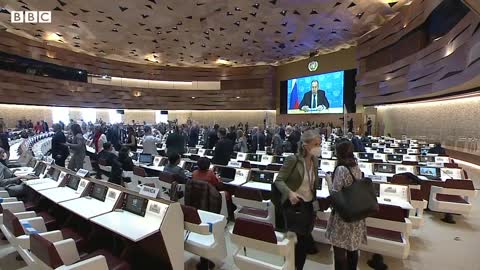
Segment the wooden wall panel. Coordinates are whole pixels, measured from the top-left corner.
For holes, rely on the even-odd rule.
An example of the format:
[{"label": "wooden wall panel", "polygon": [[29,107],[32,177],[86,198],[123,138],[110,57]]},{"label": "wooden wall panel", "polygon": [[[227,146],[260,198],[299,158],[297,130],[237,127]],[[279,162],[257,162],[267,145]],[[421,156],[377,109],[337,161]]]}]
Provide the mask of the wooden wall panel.
[{"label": "wooden wall panel", "polygon": [[258,109],[262,110],[273,109],[273,83],[272,79],[265,80],[264,87],[254,88],[215,90],[171,90],[138,88],[103,85],[84,83],[60,80],[47,77],[34,76],[15,72],[0,71],[0,95],[3,103],[78,107],[146,109],[179,110],[213,110],[226,109],[237,110]]},{"label": "wooden wall panel", "polygon": [[[395,28],[391,28],[389,24],[375,31],[363,38],[363,42],[357,47],[357,57],[360,67],[357,76],[357,104],[369,105],[398,102],[453,93],[474,88],[479,86],[480,76],[480,18],[475,12],[470,12],[446,35],[417,52],[387,65],[371,70],[366,71],[367,61],[379,59],[375,52],[392,43],[388,42],[380,42],[384,36],[392,35]],[[411,5],[403,8],[398,16],[392,19],[392,22],[399,23],[406,19],[414,17],[425,18],[429,15],[436,3],[437,0],[413,1]],[[416,39],[412,39],[410,43],[421,42],[423,38],[420,34]],[[409,33],[402,29],[399,33],[400,37]],[[421,22],[415,21],[418,19],[412,19],[418,27]],[[409,16],[407,11],[412,12]],[[412,27],[407,25],[407,29]]]},{"label": "wooden wall panel", "polygon": [[139,64],[117,61],[75,52],[29,39],[4,31],[0,31],[0,51],[24,57],[64,66],[87,70],[90,73],[95,74],[129,78],[159,80],[183,80],[202,81],[231,80],[254,79],[262,79],[269,76],[273,67],[269,66],[234,67],[208,68],[186,67],[170,67],[151,64]]}]

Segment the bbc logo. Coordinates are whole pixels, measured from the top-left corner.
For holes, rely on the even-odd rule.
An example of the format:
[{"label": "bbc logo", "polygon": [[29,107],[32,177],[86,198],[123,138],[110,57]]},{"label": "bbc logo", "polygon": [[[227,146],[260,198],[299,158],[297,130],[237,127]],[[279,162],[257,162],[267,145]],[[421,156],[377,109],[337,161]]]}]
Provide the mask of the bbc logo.
[{"label": "bbc logo", "polygon": [[51,23],[51,11],[24,11],[26,12],[20,11],[11,11],[11,23]]}]

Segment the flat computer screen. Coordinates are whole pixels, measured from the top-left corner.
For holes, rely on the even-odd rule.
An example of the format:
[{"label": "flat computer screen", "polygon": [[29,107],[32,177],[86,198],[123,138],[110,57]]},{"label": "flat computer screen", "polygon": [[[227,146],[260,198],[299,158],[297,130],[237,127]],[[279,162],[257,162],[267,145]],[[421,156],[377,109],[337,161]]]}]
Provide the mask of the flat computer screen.
[{"label": "flat computer screen", "polygon": [[188,171],[192,172],[194,171],[196,166],[195,167],[196,163],[192,162],[187,162],[189,161],[185,162],[184,167],[185,170]]},{"label": "flat computer screen", "polygon": [[190,148],[188,151],[189,154],[197,154],[198,152],[198,148]]},{"label": "flat computer screen", "polygon": [[214,154],[214,150],[212,149],[206,149],[204,155],[207,156],[213,156]]},{"label": "flat computer screen", "polygon": [[421,149],[421,155],[427,155],[429,153],[429,149]]},{"label": "flat computer screen", "polygon": [[395,173],[395,165],[387,164],[374,164],[375,170],[376,172],[385,173]]},{"label": "flat computer screen", "polygon": [[282,164],[284,163],[285,157],[281,156],[274,156],[273,161],[273,163]]},{"label": "flat computer screen", "polygon": [[35,164],[34,172],[35,176],[39,176],[43,173],[46,168],[46,164],[42,162],[37,162],[36,166]]},{"label": "flat computer screen", "polygon": [[131,160],[138,160],[139,156],[137,152],[135,152],[133,153],[131,158],[133,159]]},{"label": "flat computer screen", "polygon": [[80,182],[80,177],[76,176],[71,176],[67,181],[66,186],[74,190],[77,190],[78,186]]},{"label": "flat computer screen", "polygon": [[127,211],[137,215],[144,216],[145,214],[146,208],[148,201],[147,199],[136,196],[131,194],[127,194],[123,209]]},{"label": "flat computer screen", "polygon": [[274,177],[274,173],[272,172],[258,171],[252,170],[250,176],[250,181],[253,181],[267,183],[273,183]]},{"label": "flat computer screen", "polygon": [[435,157],[433,156],[420,156],[419,159],[420,162],[435,162]]},{"label": "flat computer screen", "polygon": [[151,154],[147,154],[141,153],[139,155],[139,162],[142,163],[148,164],[153,162],[153,156]]},{"label": "flat computer screen", "polygon": [[260,161],[261,159],[261,155],[255,154],[248,154],[247,156],[247,160],[252,161]]},{"label": "flat computer screen", "polygon": [[108,187],[102,185],[96,184],[94,184],[92,188],[91,197],[101,201],[103,201],[105,200],[108,189]]},{"label": "flat computer screen", "polygon": [[220,176],[220,177],[228,179],[235,179],[236,170],[235,168],[225,167],[215,167],[215,171],[217,171]]},{"label": "flat computer screen", "polygon": [[359,153],[359,159],[368,160],[372,159],[374,158],[374,154],[372,153]]},{"label": "flat computer screen", "polygon": [[438,177],[438,173],[437,168],[431,167],[420,167],[420,175],[427,176]]},{"label": "flat computer screen", "polygon": [[378,148],[377,151],[377,153],[385,153],[385,149],[383,148]]},{"label": "flat computer screen", "polygon": [[55,181],[58,181],[59,176],[61,172],[59,172],[61,171],[53,168],[53,172],[52,172],[49,174],[51,179]]},{"label": "flat computer screen", "polygon": [[405,143],[400,143],[399,146],[399,148],[409,148],[409,144]]},{"label": "flat computer screen", "polygon": [[403,155],[400,155],[390,154],[388,155],[387,156],[387,160],[392,161],[396,161],[401,162],[403,159]]}]

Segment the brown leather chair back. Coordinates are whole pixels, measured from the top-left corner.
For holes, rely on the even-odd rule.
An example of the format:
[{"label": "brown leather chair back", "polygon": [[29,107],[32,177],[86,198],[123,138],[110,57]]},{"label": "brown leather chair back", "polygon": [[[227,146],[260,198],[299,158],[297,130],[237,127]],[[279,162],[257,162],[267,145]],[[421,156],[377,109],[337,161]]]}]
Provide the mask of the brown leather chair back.
[{"label": "brown leather chair back", "polygon": [[53,269],[56,269],[64,264],[53,243],[49,241],[41,236],[37,234],[32,234],[34,235],[30,235],[30,251],[39,259],[47,265]]},{"label": "brown leather chair back", "polygon": [[272,224],[243,218],[237,218],[234,225],[233,234],[250,238],[270,243],[277,244],[277,240],[274,228]]}]

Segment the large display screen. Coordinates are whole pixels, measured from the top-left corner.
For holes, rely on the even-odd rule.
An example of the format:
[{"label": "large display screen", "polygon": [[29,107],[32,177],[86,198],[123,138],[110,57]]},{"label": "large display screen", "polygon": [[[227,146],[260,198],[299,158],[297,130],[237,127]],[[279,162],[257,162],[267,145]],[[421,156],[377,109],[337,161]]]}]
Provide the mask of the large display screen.
[{"label": "large display screen", "polygon": [[344,94],[344,71],[339,71],[322,74],[292,79],[287,81],[287,114],[313,114],[336,113],[343,113],[344,104],[343,100]]}]

